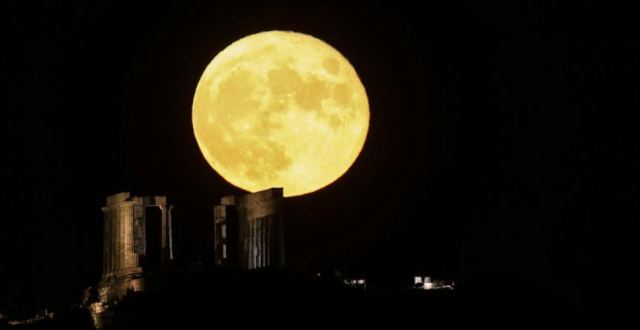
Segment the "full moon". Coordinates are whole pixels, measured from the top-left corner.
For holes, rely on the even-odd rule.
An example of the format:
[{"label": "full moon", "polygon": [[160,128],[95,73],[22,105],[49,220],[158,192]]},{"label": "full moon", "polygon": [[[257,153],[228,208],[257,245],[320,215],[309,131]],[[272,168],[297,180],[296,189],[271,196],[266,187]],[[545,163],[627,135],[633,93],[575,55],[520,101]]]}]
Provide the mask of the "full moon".
[{"label": "full moon", "polygon": [[195,137],[205,159],[225,180],[238,187],[253,192],[275,187],[283,187],[285,196],[303,195],[318,190],[332,183],[345,173],[354,162],[362,149],[366,139],[369,123],[369,106],[365,89],[353,67],[344,56],[328,44],[312,36],[296,32],[270,31],[250,35],[233,43],[217,54],[206,68],[197,86],[193,103],[192,119]]}]

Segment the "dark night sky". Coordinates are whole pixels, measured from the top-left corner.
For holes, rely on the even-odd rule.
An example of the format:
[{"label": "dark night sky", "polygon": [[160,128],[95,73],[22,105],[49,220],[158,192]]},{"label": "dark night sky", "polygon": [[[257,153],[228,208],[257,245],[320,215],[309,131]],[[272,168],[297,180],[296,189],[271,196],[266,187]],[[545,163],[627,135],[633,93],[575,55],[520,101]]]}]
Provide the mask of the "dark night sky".
[{"label": "dark night sky", "polygon": [[633,112],[640,109],[639,91],[640,41],[631,10],[609,3],[606,7],[586,0],[577,5],[517,4],[512,1],[414,5],[397,1],[384,5],[313,2],[302,5],[294,2],[174,4],[153,3],[146,5],[103,1],[29,2],[3,1],[3,77],[9,85],[3,89],[4,138],[3,207],[0,230],[0,299],[45,304],[77,301],[83,288],[97,281],[100,273],[101,207],[107,194],[130,190],[137,194],[166,194],[175,206],[177,255],[186,263],[206,258],[206,235],[211,219],[211,208],[222,195],[241,192],[212,171],[198,150],[191,127],[191,103],[197,81],[211,58],[228,44],[250,33],[276,29],[309,33],[331,44],[352,62],[367,89],[371,108],[370,133],[362,154],[344,177],[321,191],[290,200],[287,229],[288,264],[295,270],[312,271],[334,267],[349,271],[383,275],[416,270],[460,278],[510,278],[563,294],[589,314],[605,300],[613,313],[628,313],[636,307],[621,302],[639,287],[640,151]]}]

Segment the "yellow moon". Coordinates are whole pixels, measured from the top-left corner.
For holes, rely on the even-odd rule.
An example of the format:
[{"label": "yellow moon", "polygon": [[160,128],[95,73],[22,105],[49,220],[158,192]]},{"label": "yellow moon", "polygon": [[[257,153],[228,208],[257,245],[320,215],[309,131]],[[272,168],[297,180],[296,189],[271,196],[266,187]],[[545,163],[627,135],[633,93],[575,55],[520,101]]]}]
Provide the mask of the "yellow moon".
[{"label": "yellow moon", "polygon": [[270,31],[250,35],[233,43],[217,54],[206,68],[197,86],[193,103],[192,121],[197,142],[206,160],[222,177],[235,186],[253,192],[274,187],[283,187],[285,196],[295,196],[312,192],[331,184],[346,172],[356,159],[364,145],[369,125],[369,106],[365,89],[353,67],[343,55],[326,43],[312,36],[294,32]]}]

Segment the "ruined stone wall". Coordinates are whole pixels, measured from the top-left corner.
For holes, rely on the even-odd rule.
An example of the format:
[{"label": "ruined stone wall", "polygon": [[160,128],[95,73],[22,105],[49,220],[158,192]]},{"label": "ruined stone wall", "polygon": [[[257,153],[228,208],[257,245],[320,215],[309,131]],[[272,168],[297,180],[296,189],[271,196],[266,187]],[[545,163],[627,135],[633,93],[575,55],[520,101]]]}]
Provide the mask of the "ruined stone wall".
[{"label": "ruined stone wall", "polygon": [[236,208],[232,205],[219,205],[214,207],[214,258],[216,266],[223,266],[225,267],[239,264],[237,242],[237,228],[238,222]]},{"label": "ruined stone wall", "polygon": [[[225,223],[227,231],[226,245],[216,243],[216,264],[222,264],[221,255],[233,255],[236,266],[243,269],[255,269],[269,267],[281,267],[285,265],[284,240],[284,219],[283,204],[284,200],[282,188],[273,188],[267,190],[241,196],[226,196],[222,198],[221,205],[215,208],[215,215],[216,229],[220,230],[220,224]],[[221,242],[220,234],[216,233],[216,242]],[[220,253],[219,249],[226,250],[226,253]],[[230,208],[235,212],[229,212]],[[227,260],[230,264],[233,260]]]},{"label": "ruined stone wall", "polygon": [[103,207],[104,217],[104,243],[103,256],[104,260],[103,275],[103,279],[114,276],[118,276],[141,271],[139,268],[139,255],[134,250],[133,222],[134,214],[134,207],[138,204],[134,201],[127,201],[125,200]]},{"label": "ruined stone wall", "polygon": [[[157,225],[160,229],[158,235],[162,236],[155,239],[161,245],[152,247],[160,250],[159,254],[161,259],[160,265],[165,265],[171,260],[173,255],[172,251],[170,215],[170,208],[166,208],[166,200],[165,196],[132,197],[127,191],[107,197],[106,206],[102,208],[104,215],[103,260],[103,270],[101,282],[98,289],[100,300],[105,302],[120,298],[126,294],[128,290],[139,291],[144,288],[143,272],[150,270],[144,262],[145,257],[149,252],[149,237],[146,231],[147,221],[160,221]],[[160,210],[161,214],[159,219],[148,219],[147,215],[149,208],[156,208]]]}]

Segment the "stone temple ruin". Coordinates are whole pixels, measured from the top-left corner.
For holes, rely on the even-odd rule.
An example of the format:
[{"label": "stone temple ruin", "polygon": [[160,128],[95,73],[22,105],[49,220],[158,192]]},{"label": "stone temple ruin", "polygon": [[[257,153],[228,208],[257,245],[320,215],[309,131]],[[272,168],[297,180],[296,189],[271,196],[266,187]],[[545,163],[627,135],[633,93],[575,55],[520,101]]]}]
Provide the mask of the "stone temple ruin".
[{"label": "stone temple ruin", "polygon": [[[102,209],[104,215],[103,258],[103,269],[101,279],[96,288],[91,287],[86,290],[83,302],[91,311],[96,327],[100,328],[106,313],[112,305],[122,299],[130,292],[140,292],[148,290],[153,284],[149,275],[158,272],[167,272],[174,258],[172,228],[172,206],[167,206],[166,196],[150,196],[142,197],[132,196],[128,191],[106,197],[106,205]],[[226,196],[221,199],[221,205],[214,206],[213,223],[214,231],[209,245],[214,251],[215,265],[221,268],[229,268],[249,270],[264,268],[279,268],[284,266],[283,188],[273,188],[266,190],[240,196]]]},{"label": "stone temple ruin", "polygon": [[241,196],[226,196],[221,199],[221,205],[215,206],[214,211],[215,263],[219,266],[233,267],[242,269],[277,268],[284,266],[285,261],[284,250],[283,205],[283,188],[273,188],[266,190]]},{"label": "stone temple ruin", "polygon": [[102,208],[104,217],[103,258],[103,271],[101,280],[98,286],[99,301],[106,302],[120,298],[126,294],[128,290],[139,291],[144,290],[144,279],[142,275],[146,272],[151,272],[165,268],[173,257],[171,206],[167,207],[165,196],[133,197],[127,191],[107,197],[106,206]]}]

